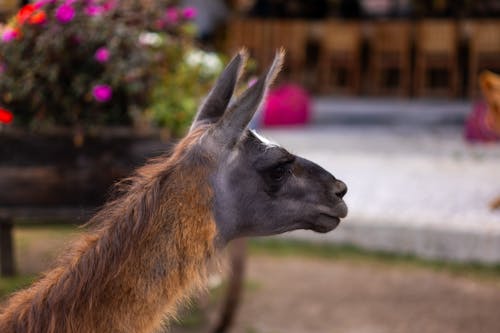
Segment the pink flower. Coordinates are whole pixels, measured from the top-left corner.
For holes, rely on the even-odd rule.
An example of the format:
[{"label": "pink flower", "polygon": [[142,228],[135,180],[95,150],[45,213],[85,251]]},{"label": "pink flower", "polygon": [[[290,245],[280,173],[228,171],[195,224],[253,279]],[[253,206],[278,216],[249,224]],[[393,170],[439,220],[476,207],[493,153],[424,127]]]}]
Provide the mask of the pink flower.
[{"label": "pink flower", "polygon": [[109,101],[112,97],[112,89],[109,85],[101,84],[93,87],[92,93],[96,101],[101,102],[105,102]]},{"label": "pink flower", "polygon": [[187,7],[183,9],[183,17],[188,20],[193,19],[197,16],[197,12],[196,8],[192,7]]},{"label": "pink flower", "polygon": [[33,3],[35,9],[39,9],[44,6],[47,2],[42,0],[43,1],[37,1]]},{"label": "pink flower", "polygon": [[42,7],[46,5],[54,2],[54,0],[40,0],[33,3],[35,9],[40,9]]},{"label": "pink flower", "polygon": [[73,7],[71,5],[67,4],[63,4],[56,9],[55,15],[58,21],[63,24],[70,23],[68,22],[72,21],[75,15],[75,11]]},{"label": "pink flower", "polygon": [[159,29],[163,29],[165,26],[165,22],[159,19],[160,20],[156,20],[155,25],[156,28]]},{"label": "pink flower", "polygon": [[102,6],[92,5],[90,5],[86,7],[85,10],[86,15],[91,16],[97,16],[103,14],[105,10],[104,9]]},{"label": "pink flower", "polygon": [[166,10],[165,17],[165,21],[169,24],[175,24],[178,22],[179,18],[179,13],[177,9],[175,8],[169,8]]},{"label": "pink flower", "polygon": [[113,9],[117,6],[117,1],[115,0],[110,0],[106,2],[102,6],[105,12],[109,11]]},{"label": "pink flower", "polygon": [[105,47],[101,47],[95,52],[94,59],[100,63],[104,63],[108,61],[110,56],[110,54],[109,50]]},{"label": "pink flower", "polygon": [[19,37],[20,35],[19,29],[15,28],[8,27],[4,29],[4,30],[1,37],[1,40],[6,43],[11,41]]},{"label": "pink flower", "polygon": [[86,15],[91,16],[96,16],[101,15],[110,11],[116,8],[117,4],[116,0],[110,0],[102,4],[97,4],[93,1],[89,1],[89,5],[85,7],[84,11],[85,11]]}]

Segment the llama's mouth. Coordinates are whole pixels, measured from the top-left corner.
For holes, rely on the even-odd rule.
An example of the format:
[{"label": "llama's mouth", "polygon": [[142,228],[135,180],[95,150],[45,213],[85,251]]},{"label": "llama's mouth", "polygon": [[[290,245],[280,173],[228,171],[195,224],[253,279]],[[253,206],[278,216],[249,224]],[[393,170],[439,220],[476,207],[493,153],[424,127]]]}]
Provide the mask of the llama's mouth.
[{"label": "llama's mouth", "polygon": [[340,223],[340,218],[336,216],[334,216],[322,213],[311,227],[311,230],[321,233],[326,233],[331,231],[335,229]]},{"label": "llama's mouth", "polygon": [[334,209],[322,210],[319,215],[319,216],[316,220],[311,226],[310,229],[317,232],[321,233],[325,233],[329,232],[333,230],[340,224],[341,218],[346,218],[348,210],[347,206],[343,200],[339,201],[333,208]]}]

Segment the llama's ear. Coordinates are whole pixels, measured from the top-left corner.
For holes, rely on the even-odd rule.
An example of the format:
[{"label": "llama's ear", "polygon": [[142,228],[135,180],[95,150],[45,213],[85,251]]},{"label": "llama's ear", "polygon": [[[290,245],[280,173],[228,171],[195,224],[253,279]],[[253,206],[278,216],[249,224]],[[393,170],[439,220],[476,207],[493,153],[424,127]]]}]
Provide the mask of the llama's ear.
[{"label": "llama's ear", "polygon": [[217,122],[224,113],[234,92],[235,87],[240,76],[247,58],[246,50],[242,49],[238,53],[229,63],[218,78],[214,86],[200,107],[191,126],[191,130],[199,126],[200,124],[213,123]]},{"label": "llama's ear", "polygon": [[285,54],[283,48],[276,53],[272,64],[266,74],[261,76],[256,83],[246,90],[239,99],[230,106],[218,124],[217,129],[217,135],[226,142],[233,145],[238,140],[256,112],[261,106],[266,95],[268,88],[272,83],[281,69]]}]

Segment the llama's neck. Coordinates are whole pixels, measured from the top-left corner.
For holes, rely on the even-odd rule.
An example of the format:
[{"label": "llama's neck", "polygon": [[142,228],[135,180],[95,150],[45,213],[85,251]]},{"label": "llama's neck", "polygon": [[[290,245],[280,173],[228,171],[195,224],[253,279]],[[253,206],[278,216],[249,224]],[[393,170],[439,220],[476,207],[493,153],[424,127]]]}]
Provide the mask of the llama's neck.
[{"label": "llama's neck", "polygon": [[165,316],[173,313],[177,304],[203,281],[206,261],[212,254],[215,232],[215,224],[211,218],[209,189],[200,186],[199,172],[187,174],[181,170],[170,170],[171,176],[161,176],[161,167],[151,166],[142,173],[149,179],[136,182],[131,188],[131,193],[118,200],[97,216],[99,226],[97,231],[84,236],[68,258],[59,266],[30,288],[15,295],[9,302],[7,307],[0,316],[0,332],[153,332],[159,327]]}]

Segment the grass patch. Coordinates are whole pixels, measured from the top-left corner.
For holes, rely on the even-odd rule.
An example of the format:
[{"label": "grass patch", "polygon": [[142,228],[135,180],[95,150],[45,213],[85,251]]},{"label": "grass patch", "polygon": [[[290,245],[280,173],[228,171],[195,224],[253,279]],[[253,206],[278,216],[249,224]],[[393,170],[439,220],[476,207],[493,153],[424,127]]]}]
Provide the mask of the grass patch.
[{"label": "grass patch", "polygon": [[8,278],[0,277],[0,302],[4,300],[6,296],[31,284],[36,278],[39,272],[44,271],[51,266],[54,259],[61,253],[64,248],[66,243],[81,233],[82,229],[70,224],[51,224],[31,223],[23,221],[19,221],[15,224],[14,231],[14,250],[16,265],[18,271],[20,275]]},{"label": "grass patch", "polygon": [[197,304],[193,304],[184,310],[174,323],[177,327],[178,326],[182,327],[186,329],[193,329],[198,328],[205,324],[205,317],[203,312]]},{"label": "grass patch", "polygon": [[39,225],[27,225],[23,224],[14,226],[14,250],[16,265],[19,273],[24,274],[35,274],[46,270],[52,267],[55,261],[68,247],[70,243],[82,233],[82,229],[71,225],[57,225],[53,226]]},{"label": "grass patch", "polygon": [[73,225],[42,225],[24,224],[14,226],[14,234],[16,238],[15,241],[20,242],[24,244],[29,243],[35,240],[46,242],[50,242],[56,240],[63,240],[68,238],[70,239],[75,236],[83,232],[85,230],[80,228]]},{"label": "grass patch", "polygon": [[26,276],[22,276],[10,277],[6,278],[4,277],[0,278],[0,301],[4,301],[5,297],[15,291],[25,287],[31,284],[34,280],[36,276],[30,275]]},{"label": "grass patch", "polygon": [[406,254],[398,254],[379,251],[373,251],[365,250],[355,246],[349,245],[339,245],[327,243],[313,243],[305,241],[295,240],[265,239],[254,239],[249,242],[249,246],[250,254],[263,255],[261,254],[283,257],[298,256],[308,258],[320,258],[328,260],[345,260],[353,262],[374,263],[388,265],[396,265],[402,267],[413,267],[429,269],[435,271],[444,272],[460,276],[492,280],[500,283],[500,264],[491,265],[474,262],[459,263],[440,260],[433,260],[420,258],[414,255]]}]

